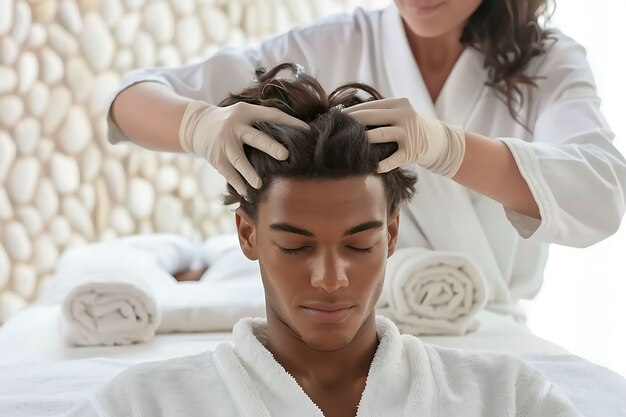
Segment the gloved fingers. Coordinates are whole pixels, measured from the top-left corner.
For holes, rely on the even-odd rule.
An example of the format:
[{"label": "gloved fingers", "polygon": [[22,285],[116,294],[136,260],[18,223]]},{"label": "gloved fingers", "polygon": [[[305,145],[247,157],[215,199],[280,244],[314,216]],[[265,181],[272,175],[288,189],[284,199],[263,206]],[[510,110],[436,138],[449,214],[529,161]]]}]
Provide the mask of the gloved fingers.
[{"label": "gloved fingers", "polygon": [[376,109],[380,110],[385,109],[402,108],[407,106],[412,107],[408,98],[404,97],[400,97],[396,98],[389,98],[378,100],[373,100],[358,104],[344,109],[342,113],[349,114],[364,110],[371,110]]},{"label": "gloved fingers", "polygon": [[289,125],[303,128],[310,129],[309,124],[276,108],[256,105],[254,105],[254,109],[251,113],[255,121],[265,121],[282,125]]},{"label": "gloved fingers", "polygon": [[241,139],[244,143],[257,149],[269,155],[278,160],[286,160],[289,154],[287,149],[273,138],[261,131],[250,126],[246,126],[239,131],[238,134]]},{"label": "gloved fingers", "polygon": [[225,151],[227,157],[231,164],[248,183],[255,188],[260,188],[262,184],[262,179],[257,175],[256,171],[247,158],[242,147],[234,146],[234,144],[230,146],[226,146]]},{"label": "gloved fingers", "polygon": [[234,187],[238,194],[242,196],[247,199],[247,187],[244,181],[239,173],[233,166],[228,164],[224,164],[218,171],[226,180],[230,185]]},{"label": "gloved fingers", "polygon": [[367,138],[370,143],[379,143],[396,142],[400,142],[406,140],[406,132],[403,128],[396,126],[390,126],[388,127],[382,127],[369,130],[366,133]]},{"label": "gloved fingers", "polygon": [[403,166],[405,164],[406,156],[405,158],[406,152],[404,149],[400,149],[385,159],[379,162],[377,170],[378,173],[383,173],[388,172],[396,168]]},{"label": "gloved fingers", "polygon": [[366,109],[350,113],[349,115],[367,126],[379,126],[400,124],[401,114],[397,109]]}]

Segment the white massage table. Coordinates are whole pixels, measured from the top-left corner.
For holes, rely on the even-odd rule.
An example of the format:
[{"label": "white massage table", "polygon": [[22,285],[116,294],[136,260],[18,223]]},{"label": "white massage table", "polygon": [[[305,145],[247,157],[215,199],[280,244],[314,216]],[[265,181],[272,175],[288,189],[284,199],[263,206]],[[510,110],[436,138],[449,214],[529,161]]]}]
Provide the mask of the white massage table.
[{"label": "white massage table", "polygon": [[[194,333],[160,334],[148,343],[109,347],[67,347],[59,329],[60,306],[39,303],[29,307],[15,316],[0,328],[0,417],[14,417],[61,416],[86,395],[128,367],[139,362],[160,360],[193,354],[212,349],[219,343],[230,340],[230,333]],[[423,341],[450,347],[504,352],[517,354],[527,360],[566,392],[575,405],[588,417],[626,417],[626,380],[614,372],[571,354],[564,349],[532,334],[528,329],[509,318],[484,311],[480,314],[481,328],[476,332],[460,337],[421,337]]]}]

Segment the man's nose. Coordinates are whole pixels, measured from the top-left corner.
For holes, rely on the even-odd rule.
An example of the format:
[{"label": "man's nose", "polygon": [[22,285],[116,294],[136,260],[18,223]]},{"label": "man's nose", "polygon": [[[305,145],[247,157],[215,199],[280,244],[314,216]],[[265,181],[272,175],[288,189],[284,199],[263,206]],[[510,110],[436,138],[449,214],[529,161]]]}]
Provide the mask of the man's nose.
[{"label": "man's nose", "polygon": [[311,277],[311,285],[316,288],[320,288],[329,293],[336,291],[340,288],[348,286],[348,280],[346,272],[347,264],[334,250],[320,250],[320,253],[312,260]]}]

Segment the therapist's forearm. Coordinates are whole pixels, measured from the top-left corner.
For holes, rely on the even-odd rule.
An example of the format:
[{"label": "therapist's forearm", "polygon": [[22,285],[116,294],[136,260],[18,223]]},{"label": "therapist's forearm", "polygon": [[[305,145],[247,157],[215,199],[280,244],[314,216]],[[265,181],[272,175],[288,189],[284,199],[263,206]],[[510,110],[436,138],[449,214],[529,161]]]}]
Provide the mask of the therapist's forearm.
[{"label": "therapist's forearm", "polygon": [[130,86],[118,94],[111,106],[111,116],[114,122],[131,141],[143,147],[154,150],[170,152],[183,152],[179,140],[179,130],[183,115],[187,106],[192,100],[178,95],[167,86],[157,82],[141,82]]},{"label": "therapist's forearm", "polygon": [[466,131],[465,137],[466,143],[465,155],[460,167],[456,174],[452,179],[462,185],[497,201],[507,208],[534,218],[541,219],[538,206],[526,182],[522,176],[512,154],[507,145],[501,141]]}]

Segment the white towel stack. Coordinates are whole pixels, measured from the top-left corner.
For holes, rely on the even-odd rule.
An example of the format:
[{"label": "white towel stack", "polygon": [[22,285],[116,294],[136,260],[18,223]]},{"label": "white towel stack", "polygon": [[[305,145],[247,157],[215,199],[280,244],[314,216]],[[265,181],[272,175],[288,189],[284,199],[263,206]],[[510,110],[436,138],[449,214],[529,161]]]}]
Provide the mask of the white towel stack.
[{"label": "white towel stack", "polygon": [[[218,236],[207,240],[203,245],[195,244],[179,236],[156,234],[128,237],[71,249],[64,253],[57,266],[53,280],[41,299],[44,303],[62,303],[64,312],[62,326],[67,342],[72,345],[107,345],[126,344],[149,341],[157,333],[230,330],[240,318],[248,315],[261,316],[265,314],[264,295],[256,263],[244,258],[234,236]],[[203,269],[209,267],[199,282],[177,282],[172,275],[186,269]]]},{"label": "white towel stack", "polygon": [[392,319],[403,332],[415,335],[461,335],[477,330],[480,322],[474,317],[487,303],[487,288],[484,276],[475,264],[468,258],[461,254],[417,248],[398,249],[388,260],[383,290],[377,305],[377,312]]}]

